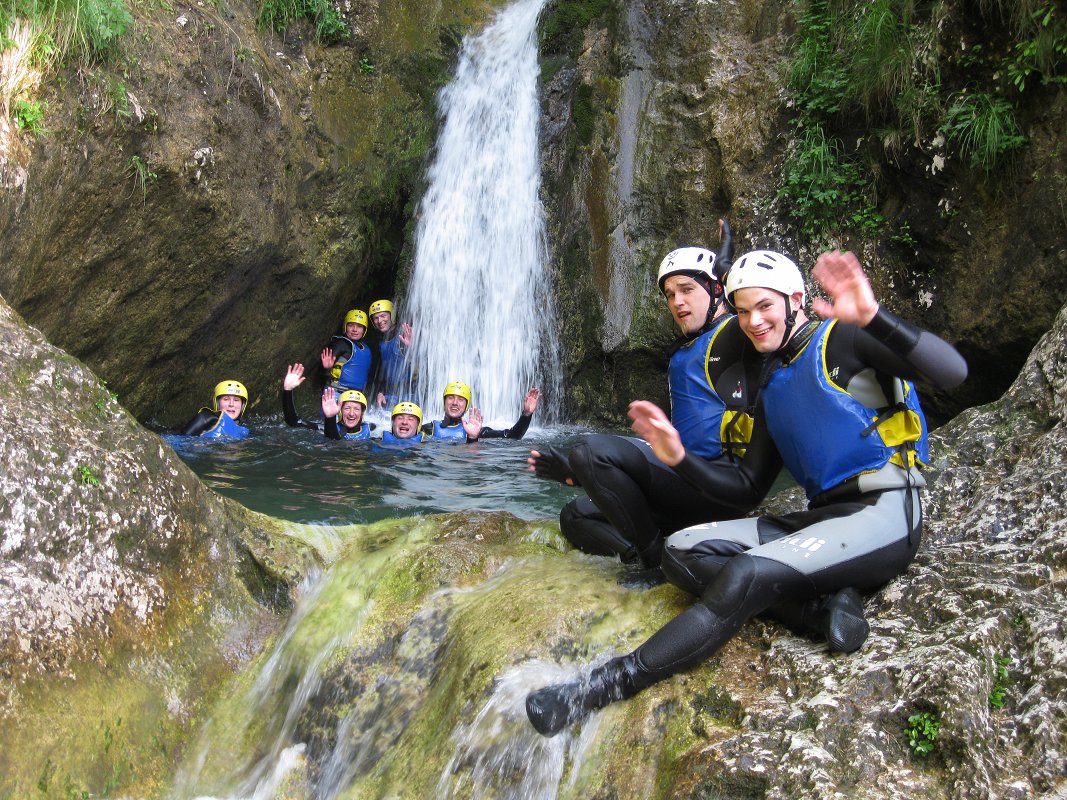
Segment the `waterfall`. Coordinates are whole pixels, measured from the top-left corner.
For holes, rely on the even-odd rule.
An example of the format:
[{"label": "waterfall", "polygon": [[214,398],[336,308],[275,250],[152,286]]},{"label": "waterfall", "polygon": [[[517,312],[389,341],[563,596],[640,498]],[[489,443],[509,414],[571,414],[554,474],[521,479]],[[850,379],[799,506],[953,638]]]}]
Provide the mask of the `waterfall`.
[{"label": "waterfall", "polygon": [[406,303],[416,333],[410,358],[416,373],[415,392],[427,418],[441,416],[443,387],[452,380],[463,380],[473,388],[473,404],[482,410],[487,424],[512,424],[517,417],[526,389],[540,384],[544,399],[538,418],[552,419],[559,396],[559,364],[550,287],[545,271],[547,252],[544,212],[539,196],[537,17],[547,0],[519,0],[503,10],[481,34],[465,39],[455,78],[439,95],[442,125],[417,222],[414,267]]}]

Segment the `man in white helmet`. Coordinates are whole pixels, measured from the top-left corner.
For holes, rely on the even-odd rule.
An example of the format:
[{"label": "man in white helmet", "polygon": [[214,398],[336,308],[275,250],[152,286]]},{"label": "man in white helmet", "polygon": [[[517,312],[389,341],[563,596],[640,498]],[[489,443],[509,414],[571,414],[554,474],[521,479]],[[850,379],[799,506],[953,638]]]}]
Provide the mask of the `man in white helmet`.
[{"label": "man in white helmet", "polygon": [[753,432],[739,469],[692,456],[663,412],[643,400],[630,405],[634,429],[650,442],[657,456],[706,493],[744,507],[767,492],[783,462],[806,492],[810,507],[804,512],[704,524],[675,533],[667,540],[663,564],[668,579],[701,598],[634,651],[593,670],[586,682],[548,686],[527,696],[527,713],[536,730],[550,736],[593,711],[698,664],[717,652],[748,619],[773,607],[791,603],[803,612],[822,594],[853,604],[856,614],[841,613],[831,636],[845,652],[862,643],[867,630],[857,589],[873,592],[906,569],[917,551],[922,526],[918,490],[924,481],[917,467],[928,459],[927,431],[912,380],[920,377],[940,389],[950,389],[966,379],[966,362],[948,343],[899,319],[879,305],[857,259],[850,253],[824,253],[813,271],[831,301],[816,299],[812,307],[826,322],[809,321],[804,311],[805,283],[793,261],[778,253],[758,250],[739,259],[726,280],[726,293],[750,342],[773,360],[758,398]]},{"label": "man in white helmet", "polygon": [[[683,247],[672,251],[662,260],[658,274],[659,287],[681,336],[671,352],[668,373],[672,420],[688,450],[699,458],[729,462],[740,457],[751,429],[751,410],[761,360],[722,303],[722,277],[729,273],[733,241],[728,223],[721,221],[722,240],[718,255],[702,247]],[[592,435],[584,438],[566,455],[552,448],[532,452],[528,463],[536,475],[585,488],[586,495],[565,505],[560,516],[561,531],[576,548],[595,555],[617,555],[626,563],[639,563],[652,569],[659,565],[664,538],[677,530],[704,520],[736,517],[736,508],[704,495],[653,454],[648,444],[639,439],[609,435]]]}]

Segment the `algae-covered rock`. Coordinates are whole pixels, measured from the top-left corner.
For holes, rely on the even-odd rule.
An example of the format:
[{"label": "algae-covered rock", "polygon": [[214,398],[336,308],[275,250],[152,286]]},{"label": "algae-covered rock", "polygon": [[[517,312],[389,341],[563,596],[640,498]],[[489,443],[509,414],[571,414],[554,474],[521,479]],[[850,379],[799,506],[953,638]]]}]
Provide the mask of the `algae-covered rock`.
[{"label": "algae-covered rock", "polygon": [[[0,796],[26,797],[39,787],[43,797],[83,791],[96,795],[121,788],[149,797],[207,696],[258,649],[279,622],[255,598],[280,606],[289,605],[289,587],[311,568],[317,558],[273,521],[245,510],[207,490],[159,437],[143,429],[84,365],[48,344],[0,299],[0,463],[0,719]],[[261,540],[270,533],[270,549]]]}]

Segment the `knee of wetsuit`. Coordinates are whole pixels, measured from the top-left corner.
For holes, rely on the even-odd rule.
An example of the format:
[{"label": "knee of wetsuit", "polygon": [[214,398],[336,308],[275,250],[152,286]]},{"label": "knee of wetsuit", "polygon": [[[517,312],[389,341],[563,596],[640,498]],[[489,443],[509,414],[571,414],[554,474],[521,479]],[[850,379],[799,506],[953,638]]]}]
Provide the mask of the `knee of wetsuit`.
[{"label": "knee of wetsuit", "polygon": [[741,611],[746,617],[759,613],[777,601],[800,574],[793,568],[765,558],[754,557],[746,553],[732,557],[701,596],[701,603],[719,617],[728,618]]},{"label": "knee of wetsuit", "polygon": [[690,565],[690,551],[680,550],[674,548],[666,547],[662,551],[661,566],[665,577],[671,584],[678,587],[691,594],[700,596],[708,584],[701,582]]}]

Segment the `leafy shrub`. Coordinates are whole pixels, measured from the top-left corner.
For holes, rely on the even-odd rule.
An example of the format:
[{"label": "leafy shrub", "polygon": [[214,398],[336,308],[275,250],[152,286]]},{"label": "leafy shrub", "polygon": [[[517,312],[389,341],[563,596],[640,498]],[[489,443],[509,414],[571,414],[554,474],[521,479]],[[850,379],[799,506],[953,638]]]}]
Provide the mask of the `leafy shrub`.
[{"label": "leafy shrub", "polygon": [[41,102],[19,99],[12,104],[11,114],[13,121],[18,129],[37,135],[45,133],[45,129],[43,125],[43,118],[45,108]]},{"label": "leafy shrub", "polygon": [[315,22],[315,39],[325,44],[337,43],[349,37],[350,33],[347,25],[337,9],[329,0],[264,0],[258,20],[260,25],[281,32],[293,21],[305,19]]},{"label": "leafy shrub", "polygon": [[1013,106],[1003,98],[995,97],[985,91],[958,95],[948,109],[943,129],[949,139],[957,143],[961,153],[969,162],[972,167],[990,172],[1006,155],[1019,148],[1026,142],[1017,125]]},{"label": "leafy shrub", "polygon": [[941,719],[939,714],[927,711],[919,713],[908,717],[907,735],[910,748],[917,756],[926,757],[934,750],[940,733]]}]

